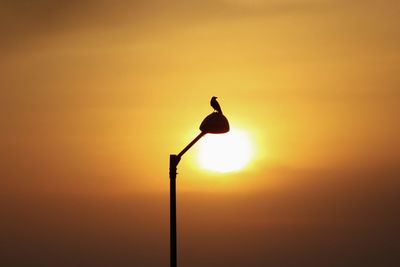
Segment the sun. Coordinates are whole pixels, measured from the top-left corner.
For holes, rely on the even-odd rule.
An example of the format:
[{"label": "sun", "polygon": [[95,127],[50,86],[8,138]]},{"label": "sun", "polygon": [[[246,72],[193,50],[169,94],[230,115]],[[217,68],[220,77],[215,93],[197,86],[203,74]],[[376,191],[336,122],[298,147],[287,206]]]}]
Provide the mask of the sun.
[{"label": "sun", "polygon": [[202,168],[209,170],[223,173],[237,171],[245,167],[251,159],[253,155],[253,148],[248,133],[242,130],[236,129],[232,129],[227,134],[206,134],[200,142],[198,149],[199,154],[198,155],[199,163]]}]

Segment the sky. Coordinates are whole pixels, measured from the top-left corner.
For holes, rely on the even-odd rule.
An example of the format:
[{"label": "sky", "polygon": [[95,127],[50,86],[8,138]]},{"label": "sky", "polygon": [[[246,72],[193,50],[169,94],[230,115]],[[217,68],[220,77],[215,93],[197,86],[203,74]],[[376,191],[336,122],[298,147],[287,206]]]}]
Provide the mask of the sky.
[{"label": "sky", "polygon": [[94,1],[0,0],[0,212],[1,258],[10,266],[167,266],[169,262],[168,167],[169,154],[177,153],[198,134],[201,120],[213,111],[208,103],[212,95],[216,95],[232,127],[248,132],[254,146],[254,157],[247,167],[237,172],[221,174],[203,170],[197,161],[198,147],[191,148],[179,165],[177,185],[178,197],[178,263],[185,266],[398,266],[400,163],[400,25],[398,1],[270,0],[119,1],[103,0]]}]

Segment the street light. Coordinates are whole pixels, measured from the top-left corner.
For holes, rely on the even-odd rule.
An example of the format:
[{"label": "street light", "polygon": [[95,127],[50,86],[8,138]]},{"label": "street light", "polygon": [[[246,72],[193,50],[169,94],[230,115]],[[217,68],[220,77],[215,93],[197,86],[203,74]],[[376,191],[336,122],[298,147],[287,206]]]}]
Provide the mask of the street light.
[{"label": "street light", "polygon": [[220,134],[225,133],[229,131],[229,123],[226,117],[221,113],[217,112],[213,112],[204,119],[199,128],[201,132],[177,155],[173,154],[170,155],[170,165],[169,169],[170,185],[170,267],[177,267],[177,242],[176,219],[176,183],[177,167],[183,155],[202,137],[207,133],[216,134]]}]

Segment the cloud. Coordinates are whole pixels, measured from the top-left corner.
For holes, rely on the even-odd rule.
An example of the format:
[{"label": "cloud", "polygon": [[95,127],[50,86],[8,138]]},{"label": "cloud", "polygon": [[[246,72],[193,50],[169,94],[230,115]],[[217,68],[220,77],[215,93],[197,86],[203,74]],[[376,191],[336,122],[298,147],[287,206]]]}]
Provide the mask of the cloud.
[{"label": "cloud", "polygon": [[169,25],[176,27],[182,27],[201,21],[235,19],[245,17],[270,17],[285,14],[311,12],[326,10],[329,6],[326,2],[290,1],[279,2],[275,1],[271,2],[254,1],[252,5],[241,1],[185,1],[181,0],[175,1],[163,1],[159,0],[147,1],[114,1],[106,0],[94,1],[90,0],[76,1],[55,1],[47,0],[27,1],[21,0],[13,1],[7,0],[2,2],[0,25],[1,42],[0,49],[8,49],[23,48],[29,45],[30,40],[40,39],[44,36],[58,35],[69,32],[98,29],[104,32],[116,27],[129,27],[133,30],[137,28],[162,28]]},{"label": "cloud", "polygon": [[[396,190],[399,186],[398,174],[399,168],[392,169],[376,169],[372,171],[303,171],[291,170],[284,173],[291,181],[279,190],[267,190],[263,192],[239,193],[178,193],[179,227],[181,258],[189,266],[204,266],[204,261],[216,266],[276,266],[395,266],[398,261],[398,250],[397,233],[400,220],[398,212],[399,195]],[[161,193],[111,195],[103,194],[59,194],[10,196],[0,195],[0,207],[7,212],[2,221],[1,233],[3,242],[2,259],[9,266],[21,266],[29,264],[36,266],[76,266],[83,263],[87,266],[98,266],[105,263],[110,266],[161,266],[168,261],[168,193]]]}]

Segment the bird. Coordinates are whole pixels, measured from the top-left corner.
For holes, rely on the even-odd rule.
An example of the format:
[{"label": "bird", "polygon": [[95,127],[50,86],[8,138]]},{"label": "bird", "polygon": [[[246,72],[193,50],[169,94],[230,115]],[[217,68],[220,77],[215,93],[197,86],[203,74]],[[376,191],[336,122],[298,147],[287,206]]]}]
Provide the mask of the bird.
[{"label": "bird", "polygon": [[212,107],[216,112],[221,114],[222,115],[223,113],[219,104],[217,100],[216,101],[217,97],[213,96],[211,99],[210,104]]}]

